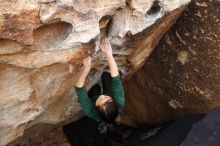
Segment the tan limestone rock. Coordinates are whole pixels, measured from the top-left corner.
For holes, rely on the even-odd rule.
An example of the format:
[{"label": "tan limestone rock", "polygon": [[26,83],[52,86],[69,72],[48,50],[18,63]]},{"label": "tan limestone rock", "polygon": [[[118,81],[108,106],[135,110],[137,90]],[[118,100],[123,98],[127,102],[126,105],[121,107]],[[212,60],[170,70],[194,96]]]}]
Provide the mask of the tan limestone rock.
[{"label": "tan limestone rock", "polygon": [[15,0],[9,1],[1,0],[0,3],[0,38],[5,38],[9,39],[16,40],[27,45],[29,45],[33,44],[33,37],[32,39],[33,30],[39,26],[40,25],[39,12],[40,7],[39,6],[36,0],[23,0],[13,1]]}]

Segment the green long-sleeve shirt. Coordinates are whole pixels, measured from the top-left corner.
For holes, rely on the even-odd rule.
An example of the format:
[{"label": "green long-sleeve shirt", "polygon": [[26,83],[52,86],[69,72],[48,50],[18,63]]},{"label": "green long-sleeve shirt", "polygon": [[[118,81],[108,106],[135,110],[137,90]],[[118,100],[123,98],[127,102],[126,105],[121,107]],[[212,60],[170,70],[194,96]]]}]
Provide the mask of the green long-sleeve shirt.
[{"label": "green long-sleeve shirt", "polygon": [[[98,113],[97,108],[96,110],[95,100],[93,103],[91,100],[88,96],[87,91],[82,86],[81,88],[75,87],[75,90],[79,99],[79,103],[80,103],[83,110],[86,115],[91,118],[99,122],[103,121],[102,120]],[[111,96],[116,103],[119,109],[123,109],[124,108],[125,100],[124,95],[124,91],[122,85],[121,80],[119,76],[116,76],[111,78],[111,83],[112,91]]]}]

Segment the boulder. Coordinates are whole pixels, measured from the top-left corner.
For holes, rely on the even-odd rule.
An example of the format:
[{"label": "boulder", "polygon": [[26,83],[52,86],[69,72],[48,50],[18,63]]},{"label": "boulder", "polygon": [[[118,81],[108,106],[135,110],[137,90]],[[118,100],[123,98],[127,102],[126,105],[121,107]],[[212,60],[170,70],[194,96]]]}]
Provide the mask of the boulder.
[{"label": "boulder", "polygon": [[160,42],[155,50],[148,59],[142,68],[129,80],[124,83],[124,85],[126,96],[126,106],[124,112],[122,121],[134,125],[143,126],[160,124],[175,119],[183,118],[190,115],[203,114],[220,105],[220,60],[219,51],[220,53],[219,40],[220,33],[219,28],[219,18],[218,11],[220,3],[216,1],[210,1],[201,0],[197,1],[192,1],[189,5],[188,9],[177,22],[168,32]]},{"label": "boulder", "polygon": [[0,91],[1,95],[0,106],[0,145],[5,145],[20,136],[22,136],[25,129],[37,123],[56,123],[68,119],[75,120],[79,118],[82,112],[73,88],[82,67],[82,60],[88,56],[92,56],[92,69],[86,83],[86,88],[89,88],[98,81],[103,71],[108,69],[105,58],[99,48],[100,36],[107,36],[113,47],[113,53],[116,60],[125,80],[129,78],[139,69],[143,66],[146,59],[151,53],[164,33],[168,30],[185,9],[185,5],[191,0],[160,0],[156,1],[152,0],[131,0],[127,1],[123,0],[62,0],[58,1],[54,0],[11,0],[9,1],[0,1]]}]

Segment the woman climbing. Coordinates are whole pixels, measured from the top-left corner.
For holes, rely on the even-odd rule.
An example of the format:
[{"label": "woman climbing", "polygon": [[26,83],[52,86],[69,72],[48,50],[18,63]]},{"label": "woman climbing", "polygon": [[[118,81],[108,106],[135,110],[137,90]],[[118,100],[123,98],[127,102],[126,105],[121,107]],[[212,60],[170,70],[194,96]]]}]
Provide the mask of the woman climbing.
[{"label": "woman climbing", "polygon": [[99,84],[95,84],[87,93],[83,86],[87,76],[91,68],[91,58],[89,57],[85,59],[84,59],[83,63],[84,67],[83,71],[77,82],[75,86],[75,89],[79,99],[79,101],[85,114],[89,117],[101,123],[99,127],[99,131],[102,133],[110,133],[112,136],[112,132],[116,130],[115,129],[109,127],[113,127],[112,124],[116,118],[118,114],[118,111],[123,109],[125,103],[124,92],[119,74],[119,71],[116,63],[114,58],[113,57],[112,52],[112,48],[109,42],[106,38],[102,38],[100,47],[103,52],[105,53],[110,69],[110,73],[104,71],[101,77],[103,92],[101,92],[101,88]]}]

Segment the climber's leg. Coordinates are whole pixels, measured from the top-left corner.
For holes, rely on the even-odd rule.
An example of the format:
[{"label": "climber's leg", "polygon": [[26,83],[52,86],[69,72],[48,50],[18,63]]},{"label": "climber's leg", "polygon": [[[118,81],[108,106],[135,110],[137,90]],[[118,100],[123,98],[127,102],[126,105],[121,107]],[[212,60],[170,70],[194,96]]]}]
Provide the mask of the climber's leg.
[{"label": "climber's leg", "polygon": [[102,76],[101,77],[102,84],[103,88],[103,94],[105,95],[109,95],[110,97],[111,93],[111,74],[107,72],[103,72]]},{"label": "climber's leg", "polygon": [[88,92],[89,99],[90,97],[91,99],[92,100],[97,100],[95,98],[101,95],[101,88],[99,84],[95,84]]}]

